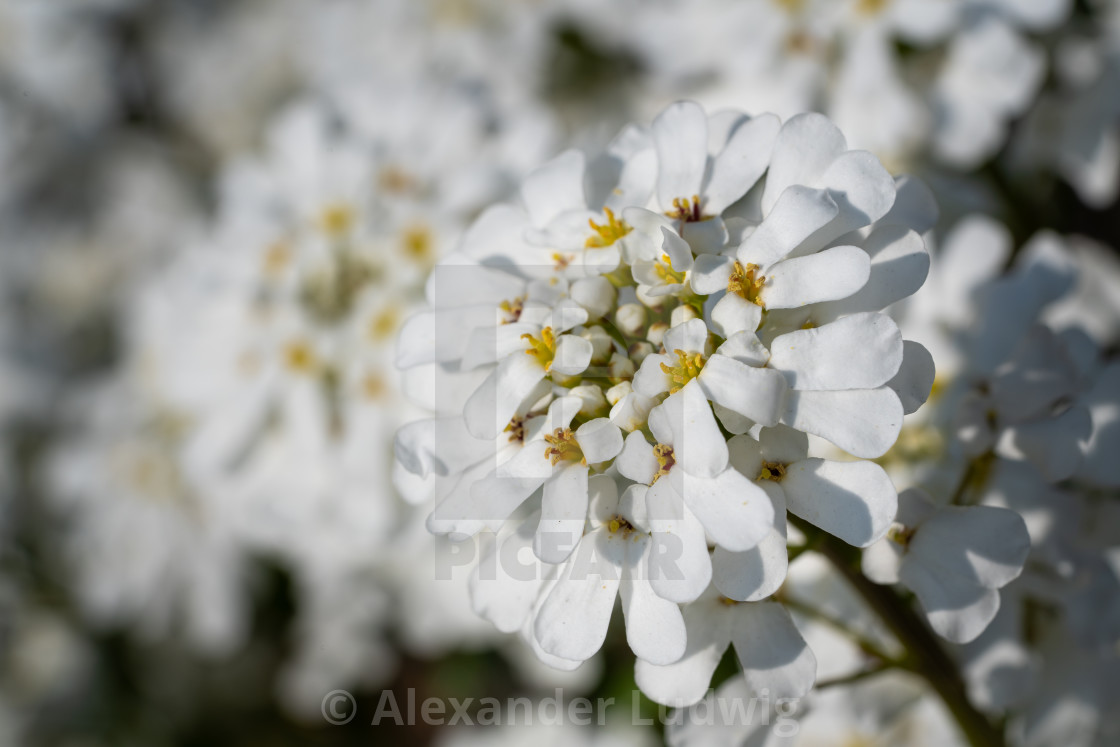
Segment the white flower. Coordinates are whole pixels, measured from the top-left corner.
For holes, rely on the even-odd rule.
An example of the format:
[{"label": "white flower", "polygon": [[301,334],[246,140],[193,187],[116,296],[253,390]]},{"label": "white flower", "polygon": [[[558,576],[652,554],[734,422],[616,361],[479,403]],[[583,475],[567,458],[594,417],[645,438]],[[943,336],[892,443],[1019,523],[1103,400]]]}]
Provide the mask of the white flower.
[{"label": "white flower", "polygon": [[1030,548],[1030,538],[1022,519],[1013,511],[985,506],[937,506],[919,490],[913,489],[900,494],[897,525],[889,535],[864,553],[863,568],[865,574],[878,583],[902,583],[915,592],[934,630],[940,635],[957,644],[975,639],[992,620],[1000,606],[999,589],[1019,576]]},{"label": "white flower", "polygon": [[747,687],[754,692],[765,690],[772,699],[799,698],[809,692],[816,674],[816,660],[784,607],[776,602],[735,602],[711,589],[685,608],[684,617],[688,638],[688,647],[679,662],[661,667],[640,659],[636,665],[636,680],[643,692],[657,702],[677,707],[689,706],[701,700],[708,691],[711,678],[729,645],[734,645]]},{"label": "white flower", "polygon": [[677,605],[656,594],[644,572],[652,547],[647,528],[648,524],[641,489],[629,488],[619,500],[613,480],[604,476],[596,480],[596,494],[589,513],[590,530],[580,539],[575,551],[562,568],[537,612],[533,633],[542,648],[551,655],[574,661],[583,661],[595,654],[604,642],[616,597],[620,598],[626,627],[627,641],[637,657],[652,663],[667,664],[679,659],[685,650],[686,638],[684,621]]}]

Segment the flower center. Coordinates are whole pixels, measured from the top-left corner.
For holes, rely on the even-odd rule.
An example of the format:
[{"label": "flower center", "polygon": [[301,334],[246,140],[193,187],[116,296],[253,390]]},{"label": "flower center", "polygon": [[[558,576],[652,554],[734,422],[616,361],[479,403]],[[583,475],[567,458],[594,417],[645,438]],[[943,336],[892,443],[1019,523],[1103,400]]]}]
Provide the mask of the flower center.
[{"label": "flower center", "polygon": [[627,534],[635,530],[634,526],[626,519],[619,515],[614,515],[607,524],[608,529],[611,534],[616,534],[620,532]]},{"label": "flower center", "polygon": [[894,522],[891,526],[886,535],[888,539],[905,548],[909,545],[916,530],[913,528],[906,528],[902,523]]},{"label": "flower center", "polygon": [[678,360],[678,365],[671,366],[663,362],[660,364],[662,371],[670,376],[672,383],[669,394],[674,394],[699,375],[705,363],[705,358],[701,353],[689,354],[680,350],[675,350]]},{"label": "flower center", "polygon": [[761,291],[765,282],[765,276],[756,276],[758,266],[749,263],[744,267],[739,261],[735,261],[728,283],[727,292],[736,294],[745,299],[763,308],[764,304],[760,296]]},{"label": "flower center", "polygon": [[351,208],[342,204],[334,204],[325,208],[320,215],[319,222],[322,230],[332,238],[340,238],[349,233],[353,226],[355,217]]},{"label": "flower center", "polygon": [[603,248],[609,246],[632,231],[632,227],[623,221],[617,218],[610,208],[604,207],[604,212],[607,218],[606,222],[602,224],[596,224],[593,219],[589,219],[589,225],[594,233],[585,241],[585,248]]},{"label": "flower center", "polygon": [[779,462],[771,462],[763,461],[759,474],[756,479],[780,482],[786,475],[787,465]]},{"label": "flower center", "polygon": [[653,452],[658,464],[658,469],[653,478],[650,484],[652,484],[662,477],[668,475],[670,471],[675,464],[675,459],[674,452],[671,446],[659,443],[654,447]]},{"label": "flower center", "polygon": [[503,300],[499,306],[500,310],[505,313],[506,317],[501,324],[508,324],[518,322],[523,311],[525,296],[521,296],[511,300]]},{"label": "flower center", "polygon": [[267,249],[264,256],[263,262],[265,273],[270,276],[275,276],[281,273],[290,263],[292,256],[291,250],[284,242],[276,242]]},{"label": "flower center", "polygon": [[285,365],[293,372],[302,373],[309,373],[316,367],[316,357],[309,344],[303,341],[294,341],[285,346],[283,353]]},{"label": "flower center", "polygon": [[701,213],[701,201],[699,195],[694,195],[690,198],[674,198],[673,203],[673,209],[665,213],[668,217],[685,222],[699,222],[704,220],[708,220],[711,216],[706,216]]},{"label": "flower center", "polygon": [[308,275],[300,287],[300,300],[309,315],[318,322],[328,324],[340,322],[348,317],[358,297],[376,278],[376,268],[366,259],[350,251],[344,249],[335,253],[330,265]]},{"label": "flower center", "polygon": [[525,433],[525,422],[524,418],[515,415],[503,431],[510,434],[508,440],[512,443],[520,443],[524,441]]},{"label": "flower center", "polygon": [[549,445],[546,449],[545,454],[546,458],[550,458],[553,466],[557,465],[560,461],[565,461],[586,464],[583,453],[575,439],[572,431],[568,428],[558,428],[550,435],[545,435],[545,440]]},{"label": "flower center", "polygon": [[554,269],[556,272],[560,272],[566,269],[571,264],[573,256],[557,252],[553,252],[551,257],[554,262]]},{"label": "flower center", "polygon": [[405,229],[402,234],[402,243],[405,254],[418,263],[425,264],[429,262],[433,255],[433,239],[431,231],[424,226],[414,225]]},{"label": "flower center", "polygon": [[856,13],[866,16],[872,16],[880,14],[884,10],[888,4],[890,0],[859,0],[856,6]]},{"label": "flower center", "polygon": [[684,272],[675,271],[672,265],[671,259],[668,254],[662,254],[661,261],[654,264],[654,271],[661,280],[667,284],[680,284],[684,282],[685,274]]},{"label": "flower center", "polygon": [[546,371],[550,371],[556,353],[556,339],[551,327],[544,327],[541,331],[539,338],[527,333],[522,335],[520,339],[528,339],[529,346],[525,351],[529,356],[534,356]]}]

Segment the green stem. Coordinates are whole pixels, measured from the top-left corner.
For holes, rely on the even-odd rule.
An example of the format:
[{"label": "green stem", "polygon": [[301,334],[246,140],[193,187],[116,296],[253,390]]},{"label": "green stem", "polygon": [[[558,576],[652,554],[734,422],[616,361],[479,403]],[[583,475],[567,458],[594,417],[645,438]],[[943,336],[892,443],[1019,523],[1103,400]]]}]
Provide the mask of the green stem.
[{"label": "green stem", "polygon": [[792,516],[790,520],[808,536],[819,535],[816,548],[829,560],[880,618],[906,650],[906,667],[923,677],[942,698],[972,747],[1002,747],[1006,744],[1003,733],[967,699],[965,684],[953,660],[907,601],[890,588],[870,582],[858,569],[859,550]]}]

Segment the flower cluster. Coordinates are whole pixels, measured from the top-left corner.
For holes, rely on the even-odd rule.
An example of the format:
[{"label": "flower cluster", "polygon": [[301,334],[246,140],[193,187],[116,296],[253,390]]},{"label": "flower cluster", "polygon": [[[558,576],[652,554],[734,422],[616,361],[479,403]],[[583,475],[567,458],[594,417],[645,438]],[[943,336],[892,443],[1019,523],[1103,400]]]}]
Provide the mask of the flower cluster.
[{"label": "flower cluster", "polygon": [[[866,546],[885,536],[896,516],[897,495],[885,471],[873,462],[894,444],[904,417],[924,401],[934,380],[931,358],[919,344],[906,342],[884,308],[914,293],[925,281],[929,259],[920,236],[934,215],[920,183],[892,178],[870,153],[849,150],[841,133],[822,115],[800,115],[783,123],[772,115],[708,114],[695,103],[669,105],[648,128],[629,127],[595,160],[570,150],[529,175],[521,186],[521,204],[491,208],[471,228],[455,256],[437,268],[429,284],[435,307],[408,320],[402,331],[398,363],[415,374],[429,370],[440,417],[403,427],[397,441],[398,458],[436,497],[429,528],[458,537],[496,530],[502,543],[531,547],[538,567],[531,581],[518,580],[509,568],[475,574],[474,608],[506,630],[521,630],[547,662],[573,668],[600,649],[618,596],[644,691],[665,703],[692,703],[702,696],[723,649],[732,641],[746,669],[786,693],[803,694],[813,682],[814,660],[783,607],[766,601],[786,578],[787,512],[851,545]],[[794,653],[771,666],[754,665],[759,652],[775,646]]]}]

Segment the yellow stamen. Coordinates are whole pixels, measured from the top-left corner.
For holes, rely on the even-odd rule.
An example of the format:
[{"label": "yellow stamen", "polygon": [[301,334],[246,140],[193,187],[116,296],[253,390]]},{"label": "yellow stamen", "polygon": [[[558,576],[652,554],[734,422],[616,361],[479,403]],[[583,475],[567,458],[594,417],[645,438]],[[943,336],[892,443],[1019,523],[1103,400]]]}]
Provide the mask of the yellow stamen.
[{"label": "yellow stamen", "polygon": [[701,207],[701,201],[699,195],[694,195],[690,198],[674,198],[673,203],[673,209],[664,213],[669,217],[675,220],[680,220],[686,222],[698,222],[709,219],[712,216],[706,216],[702,214]]},{"label": "yellow stamen", "polygon": [[290,248],[285,244],[281,242],[276,242],[269,247],[266,251],[263,262],[265,272],[269,275],[277,275],[288,266],[292,254]]},{"label": "yellow stamen", "polygon": [[300,341],[295,341],[287,345],[284,350],[284,357],[285,363],[289,369],[296,372],[305,373],[312,371],[316,365],[316,357],[310,346],[306,342]]},{"label": "yellow stamen", "polygon": [[787,465],[777,462],[767,462],[763,461],[758,477],[756,479],[780,482],[786,475],[787,469]]},{"label": "yellow stamen", "polygon": [[866,16],[873,16],[882,12],[888,4],[889,0],[859,0],[856,6],[856,12]]},{"label": "yellow stamen", "polygon": [[362,388],[366,397],[370,399],[378,399],[386,392],[388,388],[384,379],[379,375],[375,373],[370,373],[364,378]]},{"label": "yellow stamen", "polygon": [[593,219],[589,219],[589,224],[594,234],[585,241],[585,248],[601,248],[609,246],[632,231],[632,227],[616,217],[614,213],[610,208],[604,207],[604,212],[607,218],[606,224],[596,224]]},{"label": "yellow stamen", "polygon": [[510,434],[508,440],[512,443],[519,443],[524,441],[525,433],[525,422],[524,418],[515,415],[507,425],[503,431]]},{"label": "yellow stamen", "polygon": [[404,229],[402,236],[402,242],[405,254],[418,263],[428,262],[432,258],[434,241],[431,231],[424,226],[416,225]]},{"label": "yellow stamen", "polygon": [[354,223],[354,213],[347,205],[337,204],[325,208],[320,216],[319,222],[322,229],[331,237],[338,238],[342,237],[349,233]]},{"label": "yellow stamen", "polygon": [[897,522],[892,524],[886,535],[888,539],[903,547],[907,547],[911,541],[916,530],[913,528],[908,528]]},{"label": "yellow stamen", "polygon": [[658,462],[658,469],[650,483],[651,485],[664,476],[668,475],[670,471],[675,464],[675,456],[672,447],[664,444],[657,444],[652,451]]},{"label": "yellow stamen", "polygon": [[554,268],[557,272],[562,271],[568,267],[573,259],[571,255],[562,254],[558,252],[554,252],[551,256],[555,264]]},{"label": "yellow stamen", "polygon": [[396,332],[399,321],[399,314],[395,308],[389,307],[379,312],[372,320],[369,326],[369,332],[372,339],[376,341],[382,341],[388,339]]},{"label": "yellow stamen", "polygon": [[685,273],[676,271],[672,265],[671,259],[668,254],[662,254],[661,261],[654,264],[654,271],[661,280],[667,284],[680,284],[684,282],[685,277]]},{"label": "yellow stamen", "polygon": [[705,363],[705,358],[700,352],[691,355],[680,350],[675,350],[679,363],[675,366],[670,366],[663,362],[659,365],[663,372],[670,376],[672,383],[669,394],[674,394],[699,375]]},{"label": "yellow stamen", "polygon": [[735,260],[727,288],[728,293],[734,293],[747,300],[759,306],[764,307],[760,294],[765,282],[765,276],[756,276],[758,266],[749,263],[744,267],[739,261]]},{"label": "yellow stamen", "polygon": [[523,311],[525,296],[521,296],[513,299],[512,301],[503,299],[498,308],[505,313],[507,317],[501,322],[504,324],[515,323],[519,320]]},{"label": "yellow stamen", "polygon": [[578,444],[575,440],[573,432],[568,428],[556,428],[553,434],[544,437],[549,445],[546,449],[545,454],[546,458],[550,458],[553,466],[557,465],[561,460],[586,464],[586,460]]},{"label": "yellow stamen", "polygon": [[725,596],[720,596],[719,599],[720,603],[726,606],[734,606],[739,604],[740,602],[729,598]]},{"label": "yellow stamen", "polygon": [[528,339],[529,346],[525,351],[528,355],[535,356],[546,372],[550,370],[555,357],[556,347],[556,339],[551,327],[546,327],[541,330],[540,339],[528,333],[521,335],[521,339]]}]

